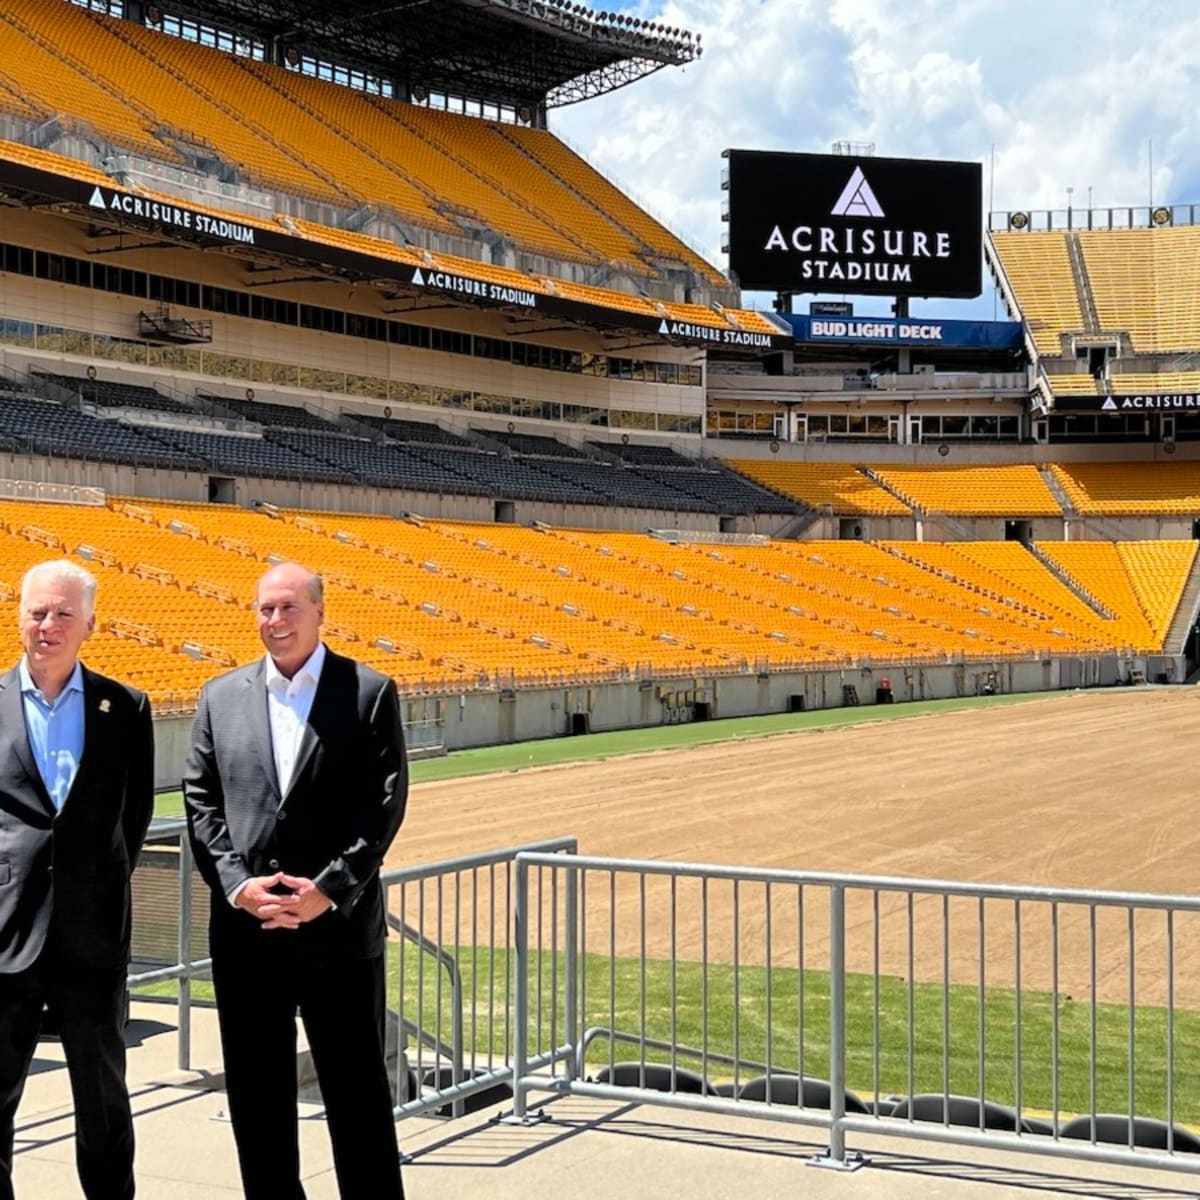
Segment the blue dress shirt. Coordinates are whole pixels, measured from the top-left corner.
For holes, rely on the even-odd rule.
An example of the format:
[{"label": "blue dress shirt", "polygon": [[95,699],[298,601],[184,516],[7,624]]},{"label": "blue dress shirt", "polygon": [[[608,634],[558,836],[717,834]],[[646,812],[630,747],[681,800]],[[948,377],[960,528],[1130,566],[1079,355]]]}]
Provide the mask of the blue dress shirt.
[{"label": "blue dress shirt", "polygon": [[45,787],[56,808],[61,810],[76,776],[84,748],[85,716],[82,669],[78,661],[68,683],[52,703],[48,702],[32,680],[26,660],[22,658],[19,669],[24,716],[30,747]]}]

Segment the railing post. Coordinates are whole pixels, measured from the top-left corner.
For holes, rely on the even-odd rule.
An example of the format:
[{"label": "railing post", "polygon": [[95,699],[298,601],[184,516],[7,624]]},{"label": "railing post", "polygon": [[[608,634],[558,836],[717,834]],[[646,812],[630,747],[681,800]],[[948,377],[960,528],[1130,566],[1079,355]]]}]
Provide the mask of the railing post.
[{"label": "railing post", "polygon": [[830,896],[830,1117],[831,1121],[829,1156],[834,1163],[840,1165],[845,1163],[845,1134],[840,1122],[845,1113],[845,892],[841,885],[833,885]]},{"label": "railing post", "polygon": [[515,973],[513,1063],[513,1121],[524,1122],[526,1115],[526,1090],[522,1083],[528,1069],[529,976],[528,945],[528,865],[519,853],[516,859],[515,885],[515,926],[514,933]]},{"label": "railing post", "polygon": [[[578,1043],[577,987],[579,962],[578,931],[578,871],[567,855],[564,903],[565,907],[564,969],[566,974],[564,994],[565,1014],[564,1029],[565,1043],[574,1049]],[[573,1051],[567,1060],[566,1075],[568,1081],[575,1078],[575,1055]]]},{"label": "railing post", "polygon": [[841,1123],[845,1116],[846,1003],[845,984],[845,889],[843,884],[830,884],[830,948],[829,957],[830,991],[829,1077],[830,1085],[830,1141],[827,1153],[808,1161],[813,1165],[839,1170],[853,1171],[865,1164],[860,1154],[852,1153],[848,1160],[845,1145],[845,1131]]},{"label": "railing post", "polygon": [[178,1066],[180,1070],[190,1070],[190,1017],[191,997],[190,993],[192,952],[191,940],[192,898],[191,886],[193,858],[187,826],[180,830],[179,857],[179,890],[178,913],[179,924],[178,939],[179,964],[184,968],[178,981],[177,1015],[178,1029]]}]

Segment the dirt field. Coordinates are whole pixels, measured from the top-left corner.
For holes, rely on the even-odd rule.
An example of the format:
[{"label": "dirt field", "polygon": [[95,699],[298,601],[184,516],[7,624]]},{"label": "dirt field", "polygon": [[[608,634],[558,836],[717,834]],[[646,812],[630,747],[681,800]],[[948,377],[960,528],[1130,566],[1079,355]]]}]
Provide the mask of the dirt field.
[{"label": "dirt field", "polygon": [[[975,710],[414,787],[407,821],[389,865],[420,863],[557,835],[575,835],[582,853],[805,870],[1173,893],[1200,892],[1200,821],[1196,820],[1195,750],[1200,747],[1200,691],[1184,688],[1061,695],[992,710]],[[942,900],[926,896],[915,901],[914,964],[918,979],[941,980],[977,983],[983,960],[988,986],[1015,981],[1014,916],[1011,904],[987,902],[985,949],[979,951],[979,902],[953,900],[946,945]],[[795,893],[772,890],[769,943],[764,889],[746,886],[738,897],[737,949],[743,960],[797,965],[800,953],[811,967],[823,966],[828,944],[826,894],[808,887],[800,920]],[[1140,917],[1131,938],[1126,911],[1101,911],[1097,921],[1097,993],[1106,1000],[1127,1001],[1130,946],[1136,951],[1137,1002],[1160,1003],[1166,995],[1165,916]],[[1061,987],[1081,1000],[1090,990],[1088,909],[1062,908],[1058,914]],[[1021,910],[1022,983],[1026,987],[1050,987],[1051,914],[1048,906],[1029,904]],[[1200,1008],[1200,916],[1175,919],[1177,1002]],[[884,893],[879,902],[880,965],[887,974],[905,974],[909,931],[904,898]],[[871,970],[875,927],[869,894],[848,900],[851,969]],[[719,886],[710,893],[708,954],[716,960],[732,957],[731,897]],[[646,952],[664,956],[670,947],[667,885],[655,880],[648,889]],[[674,931],[680,958],[700,957],[698,893],[681,884]],[[617,948],[623,955],[640,949],[639,898],[632,880],[620,890]],[[589,942],[608,945],[607,881],[588,892]]]}]

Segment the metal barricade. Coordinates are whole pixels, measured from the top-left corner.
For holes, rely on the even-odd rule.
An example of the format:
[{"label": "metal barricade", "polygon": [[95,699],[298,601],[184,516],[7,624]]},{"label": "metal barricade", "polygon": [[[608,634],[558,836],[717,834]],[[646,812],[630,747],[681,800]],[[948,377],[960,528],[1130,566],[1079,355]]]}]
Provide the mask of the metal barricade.
[{"label": "metal barricade", "polygon": [[[590,1096],[816,1125],[829,1132],[828,1166],[854,1165],[847,1135],[889,1136],[1200,1173],[1200,1140],[1185,1124],[1200,1121],[1200,1082],[1188,1067],[1200,1053],[1200,960],[1190,951],[1200,934],[1200,898],[624,860],[525,851],[516,856],[514,1118],[525,1118],[531,1093]],[[580,1030],[570,1059],[557,1052]]]},{"label": "metal barricade", "polygon": [[131,882],[132,906],[131,930],[132,942],[128,988],[133,993],[138,987],[177,979],[178,1066],[183,1071],[191,1068],[191,980],[208,974],[212,963],[207,950],[208,889],[195,869],[184,818],[158,819],[153,819]]},{"label": "metal barricade", "polygon": [[[520,976],[515,967],[513,870],[518,853],[525,848],[553,856],[574,853],[577,844],[574,838],[562,838],[386,872],[382,876],[392,945],[389,949],[389,1056],[394,1055],[395,1114],[398,1118],[436,1110],[456,1116],[485,1103],[508,1104],[513,1076],[513,1047],[523,1023],[513,1017],[521,1002],[517,992]],[[575,1053],[576,1030],[552,1030],[550,1052],[525,1058],[539,1067],[569,1060]]]}]

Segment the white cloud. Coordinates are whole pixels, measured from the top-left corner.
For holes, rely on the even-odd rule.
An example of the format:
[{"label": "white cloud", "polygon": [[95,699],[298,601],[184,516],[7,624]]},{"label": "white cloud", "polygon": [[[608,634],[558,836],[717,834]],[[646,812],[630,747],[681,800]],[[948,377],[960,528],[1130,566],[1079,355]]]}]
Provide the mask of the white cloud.
[{"label": "white cloud", "polygon": [[[1065,208],[1069,186],[1076,206],[1085,204],[1089,187],[1096,205],[1145,204],[1149,193],[1148,146],[1153,138],[1155,201],[1200,202],[1200,16],[1187,0],[1097,6],[1089,0],[836,0],[825,4],[810,0],[677,0],[636,6],[638,15],[703,34],[704,56],[687,70],[665,71],[614,94],[552,113],[551,125],[721,266],[720,151],[727,146],[825,152],[835,139],[875,142],[877,153],[980,160],[997,208]],[[989,178],[994,146],[995,178]]]}]

